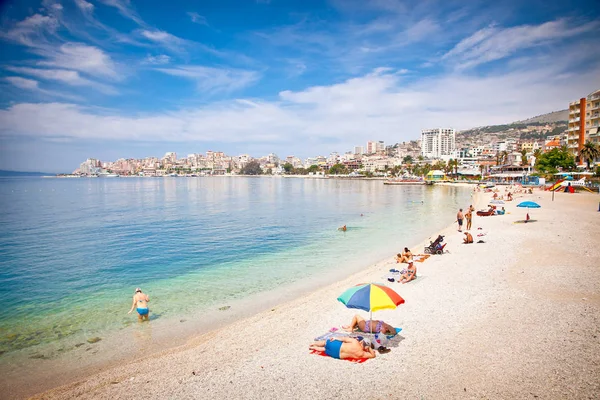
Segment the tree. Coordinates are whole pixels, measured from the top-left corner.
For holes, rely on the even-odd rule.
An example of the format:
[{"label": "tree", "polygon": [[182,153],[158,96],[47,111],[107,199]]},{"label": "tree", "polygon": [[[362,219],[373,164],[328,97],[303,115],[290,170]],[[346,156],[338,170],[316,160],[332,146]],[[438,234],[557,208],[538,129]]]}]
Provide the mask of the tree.
[{"label": "tree", "polygon": [[522,149],[520,153],[521,153],[521,165],[524,166],[528,164],[527,154],[527,150],[523,149]]},{"label": "tree", "polygon": [[262,174],[262,170],[258,161],[250,161],[241,169],[240,173],[244,175],[258,175]]},{"label": "tree", "polygon": [[508,160],[509,153],[505,150],[500,153],[500,159],[502,164],[505,165]]},{"label": "tree", "polygon": [[537,149],[533,152],[533,156],[537,159],[538,158],[543,154],[541,149],[537,148],[539,149]]},{"label": "tree", "polygon": [[558,168],[561,168],[565,170],[570,170],[576,167],[573,155],[565,149],[561,148],[553,148],[550,152],[544,153],[536,160],[535,168],[540,172],[545,173],[554,173],[558,172]]},{"label": "tree", "polygon": [[312,173],[310,172],[314,173],[319,171],[320,170],[319,166],[315,165],[311,165],[307,170],[307,172]]},{"label": "tree", "polygon": [[283,169],[284,169],[286,173],[290,173],[292,172],[294,168],[292,164],[290,163],[286,163],[283,165]]},{"label": "tree", "polygon": [[342,164],[336,163],[338,164],[334,164],[329,170],[328,173],[332,175],[345,174],[349,173],[348,172],[346,167]]},{"label": "tree", "polygon": [[402,161],[403,161],[403,164],[412,164],[414,161],[413,157],[409,155],[408,155],[404,157]]},{"label": "tree", "polygon": [[593,142],[587,141],[580,152],[580,156],[587,164],[587,169],[590,170],[591,163],[596,159],[600,157],[600,150],[598,146]]}]

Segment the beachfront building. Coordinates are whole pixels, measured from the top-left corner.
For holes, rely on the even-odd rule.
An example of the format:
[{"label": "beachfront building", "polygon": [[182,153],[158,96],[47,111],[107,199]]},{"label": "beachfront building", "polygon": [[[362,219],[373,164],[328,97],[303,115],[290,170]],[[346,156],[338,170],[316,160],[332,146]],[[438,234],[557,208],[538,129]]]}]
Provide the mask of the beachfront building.
[{"label": "beachfront building", "polygon": [[580,164],[584,164],[584,160],[578,156],[584,146],[585,142],[589,141],[597,144],[600,143],[599,131],[600,127],[600,88],[586,97],[583,97],[576,101],[569,103],[569,116],[567,132],[567,145],[568,149],[575,157]]},{"label": "beachfront building", "polygon": [[440,158],[443,156],[452,156],[455,150],[455,130],[447,128],[438,128],[434,129],[422,130],[421,135],[421,155],[426,158],[431,158],[435,159]]},{"label": "beachfront building", "polygon": [[364,147],[362,146],[355,146],[354,149],[354,154],[361,155],[364,153]]}]

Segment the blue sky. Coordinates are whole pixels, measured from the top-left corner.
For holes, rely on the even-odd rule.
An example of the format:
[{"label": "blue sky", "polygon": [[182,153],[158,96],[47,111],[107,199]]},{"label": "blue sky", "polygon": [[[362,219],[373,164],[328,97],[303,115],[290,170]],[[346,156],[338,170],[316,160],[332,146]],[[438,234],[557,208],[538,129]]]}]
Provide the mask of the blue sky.
[{"label": "blue sky", "polygon": [[209,150],[258,156],[274,152],[281,157],[293,155],[304,157],[347,151],[370,140],[383,140],[388,144],[419,138],[421,129],[444,126],[459,129],[513,121],[568,107],[569,102],[600,88],[600,6],[597,1],[581,1],[574,5],[563,1],[435,1],[366,0],[298,1],[268,0],[208,1],[47,0],[41,1],[4,1],[0,7],[0,169],[70,172],[89,156],[108,161],[123,157],[161,156],[168,151],[176,151],[180,156]]}]

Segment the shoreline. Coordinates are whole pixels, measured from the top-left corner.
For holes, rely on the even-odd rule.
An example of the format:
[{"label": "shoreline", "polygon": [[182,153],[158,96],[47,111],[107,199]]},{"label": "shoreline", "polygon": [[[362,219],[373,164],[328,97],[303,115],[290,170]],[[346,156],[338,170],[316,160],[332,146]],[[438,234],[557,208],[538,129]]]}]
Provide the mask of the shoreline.
[{"label": "shoreline", "polygon": [[[332,325],[345,323],[356,310],[348,310],[335,302],[335,295],[356,282],[377,280],[395,263],[392,256],[337,282],[244,319],[232,323],[221,329],[195,336],[182,346],[105,369],[82,380],[53,389],[33,398],[67,398],[77,396],[89,398],[129,397],[146,385],[151,385],[150,398],[183,397],[204,388],[215,394],[239,398],[244,391],[249,398],[259,398],[257,382],[278,378],[271,385],[282,391],[283,398],[305,398],[308,392],[321,399],[341,392],[352,398],[364,397],[368,392],[350,391],[343,385],[317,392],[308,382],[329,373],[343,372],[389,389],[404,390],[405,395],[424,394],[431,395],[441,388],[452,390],[447,397],[460,397],[452,382],[450,369],[440,376],[442,384],[421,375],[417,375],[431,385],[423,392],[390,383],[388,368],[393,367],[408,376],[413,372],[405,363],[407,357],[421,374],[428,362],[437,367],[447,362],[440,354],[460,364],[467,362],[451,350],[459,347],[466,355],[476,350],[479,357],[487,337],[480,342],[470,337],[465,341],[476,348],[463,348],[460,325],[472,330],[479,320],[488,320],[473,312],[489,309],[478,307],[486,304],[493,309],[500,306],[511,308],[509,303],[490,302],[486,296],[495,300],[506,295],[489,279],[496,270],[479,268],[467,259],[457,260],[455,255],[466,255],[465,250],[474,249],[483,257],[494,255],[490,245],[459,246],[462,235],[454,234],[454,223],[440,232],[445,235],[451,253],[432,257],[419,265],[419,279],[406,285],[389,284],[408,301],[396,310],[376,312],[374,318],[389,320],[404,328],[400,347],[359,366],[307,354],[306,348],[311,338],[323,333]],[[502,272],[500,276],[519,274],[516,270],[522,267],[519,260],[528,254],[511,254],[509,250],[515,241],[489,228],[498,225],[518,229],[521,236],[527,232],[522,229],[542,227],[545,207],[531,212],[541,216],[537,224],[508,224],[508,219],[514,220],[514,214],[524,214],[526,210],[514,209],[518,200],[506,207],[510,215],[490,217],[478,217],[473,220],[475,228],[479,223],[490,229],[486,242],[502,239],[498,255],[509,265],[508,272]],[[460,284],[461,291],[457,293],[453,278],[467,274],[470,267],[490,289],[480,292]],[[439,318],[448,318],[435,307],[443,308],[448,302],[457,307],[459,303],[454,297],[463,297],[464,291],[473,296],[468,305],[442,310],[457,317],[450,323],[440,324]],[[235,338],[252,338],[254,345],[251,354],[246,353]],[[486,193],[476,193],[473,203],[476,209],[488,202]],[[597,317],[600,301],[597,296],[585,294]],[[506,397],[506,387],[495,392],[486,392],[480,381],[478,393]],[[427,351],[420,339],[421,335],[428,338],[438,352]],[[592,277],[588,284],[598,289],[597,271],[591,271]],[[507,316],[501,308],[499,321],[489,320],[496,328]],[[548,202],[548,192],[534,192],[529,198],[544,197]],[[592,343],[591,354],[599,355],[598,340]],[[434,323],[416,323],[429,313]],[[305,378],[286,375],[299,370]],[[597,203],[597,195],[583,195]],[[597,365],[588,367],[590,372],[599,372]],[[174,370],[162,371],[164,365],[172,365]],[[598,231],[593,231],[591,240],[598,239]],[[598,385],[587,382],[590,389],[598,389]],[[146,384],[140,381],[145,376],[152,379]],[[452,345],[439,339],[448,339],[449,332]],[[467,386],[478,386],[477,378]],[[596,248],[587,251],[598,257]],[[403,322],[398,322],[398,314],[404,315]],[[412,248],[420,249],[425,240]],[[569,199],[566,193],[556,197]],[[507,289],[514,290],[512,281]],[[318,307],[326,304],[324,311]]]}]

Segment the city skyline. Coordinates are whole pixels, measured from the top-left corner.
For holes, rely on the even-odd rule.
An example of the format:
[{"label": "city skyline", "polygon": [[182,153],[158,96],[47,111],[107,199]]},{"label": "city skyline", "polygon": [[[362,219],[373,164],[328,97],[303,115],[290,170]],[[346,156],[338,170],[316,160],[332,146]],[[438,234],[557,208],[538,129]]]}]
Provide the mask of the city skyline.
[{"label": "city skyline", "polygon": [[137,158],[172,151],[183,154],[213,150],[233,154],[292,154],[303,159],[321,153],[350,151],[359,143],[375,138],[389,144],[418,139],[422,130],[439,127],[460,129],[511,122],[565,108],[570,102],[600,85],[600,55],[595,49],[600,30],[600,8],[591,0],[568,5],[563,2],[431,2],[410,4],[395,0],[306,2],[270,0],[209,3],[109,0],[45,0],[3,3],[0,30],[0,169],[31,171],[66,172],[89,156],[102,159]]}]

